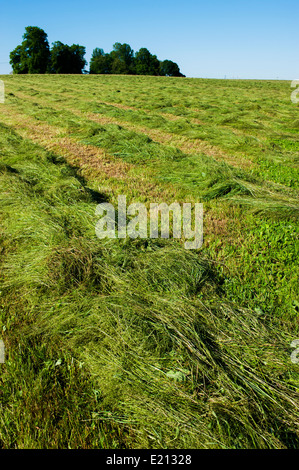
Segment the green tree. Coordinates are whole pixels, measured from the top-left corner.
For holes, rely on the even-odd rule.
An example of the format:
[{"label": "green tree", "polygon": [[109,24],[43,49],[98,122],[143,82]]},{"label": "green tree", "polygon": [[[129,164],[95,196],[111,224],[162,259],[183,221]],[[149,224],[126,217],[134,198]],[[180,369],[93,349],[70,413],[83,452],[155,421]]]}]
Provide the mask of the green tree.
[{"label": "green tree", "polygon": [[112,64],[113,60],[110,54],[105,54],[103,49],[97,48],[92,51],[94,52],[93,53],[90,62],[90,73],[93,74],[108,74],[112,73]]},{"label": "green tree", "polygon": [[19,74],[21,73],[38,74],[42,74],[46,72],[49,66],[50,52],[49,45],[45,31],[37,27],[29,26],[25,28],[25,33],[23,36],[23,40],[22,44],[16,47],[10,54],[10,63],[13,69],[13,73]]},{"label": "green tree", "polygon": [[50,73],[65,74],[81,74],[86,64],[86,60],[84,59],[85,51],[85,47],[73,44],[72,46],[66,45],[59,41],[55,41],[52,46],[51,53],[50,67],[49,69]]},{"label": "green tree", "polygon": [[24,49],[21,45],[18,45],[10,54],[10,63],[12,66],[14,75],[15,74],[27,74],[28,72],[28,65],[27,63],[25,54]]},{"label": "green tree", "polygon": [[112,64],[112,73],[129,74],[135,74],[134,59],[134,52],[130,46],[126,43],[122,44],[118,42],[113,45],[113,50],[110,54],[113,61]]},{"label": "green tree", "polygon": [[182,77],[185,75],[181,74],[181,73],[178,65],[170,60],[165,60],[161,62],[160,63],[160,75],[164,76],[177,77]]},{"label": "green tree", "polygon": [[135,55],[135,66],[136,74],[141,75],[159,75],[159,69],[160,63],[156,56],[151,54],[147,48],[141,48]]},{"label": "green tree", "polygon": [[72,68],[71,66],[72,71],[68,73],[76,73],[80,74],[83,73],[84,69],[87,64],[87,62],[84,58],[84,56],[86,52],[86,48],[83,46],[76,44],[74,44],[69,47],[71,54],[71,58],[72,58],[71,62]]}]

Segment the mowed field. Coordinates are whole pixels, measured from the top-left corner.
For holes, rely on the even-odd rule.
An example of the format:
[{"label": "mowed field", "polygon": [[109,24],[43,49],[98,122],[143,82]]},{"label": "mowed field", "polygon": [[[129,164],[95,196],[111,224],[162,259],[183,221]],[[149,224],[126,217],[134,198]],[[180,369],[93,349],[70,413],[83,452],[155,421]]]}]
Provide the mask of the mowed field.
[{"label": "mowed field", "polygon": [[[0,77],[5,82],[5,103],[0,105],[0,171],[1,249],[0,336],[5,344],[5,363],[0,365],[0,448],[193,448],[198,449],[299,448],[299,364],[291,360],[291,341],[299,338],[298,259],[298,207],[299,105],[292,103],[289,81],[212,80],[162,77],[21,75]],[[186,250],[182,239],[98,239],[95,234],[97,204],[110,201],[116,208],[118,195],[126,195],[127,203],[202,202],[204,210],[204,244],[199,250]]]}]

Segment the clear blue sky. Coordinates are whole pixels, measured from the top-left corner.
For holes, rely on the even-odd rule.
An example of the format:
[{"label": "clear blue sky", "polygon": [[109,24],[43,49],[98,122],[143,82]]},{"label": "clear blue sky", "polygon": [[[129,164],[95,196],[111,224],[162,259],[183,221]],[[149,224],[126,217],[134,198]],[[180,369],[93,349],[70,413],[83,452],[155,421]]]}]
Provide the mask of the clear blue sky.
[{"label": "clear blue sky", "polygon": [[101,47],[106,52],[110,52],[115,42],[126,42],[136,51],[142,47],[146,47],[161,60],[168,59],[177,62],[182,73],[189,77],[220,78],[299,79],[299,0],[215,0],[211,1],[191,0],[112,0],[108,1],[94,0],[53,0],[49,1],[35,0],[0,0],[0,75],[11,72],[8,53],[21,43],[26,26],[37,26],[45,30],[48,35],[49,43],[59,40],[69,45],[74,43],[86,46],[86,58],[89,62],[94,47]]}]

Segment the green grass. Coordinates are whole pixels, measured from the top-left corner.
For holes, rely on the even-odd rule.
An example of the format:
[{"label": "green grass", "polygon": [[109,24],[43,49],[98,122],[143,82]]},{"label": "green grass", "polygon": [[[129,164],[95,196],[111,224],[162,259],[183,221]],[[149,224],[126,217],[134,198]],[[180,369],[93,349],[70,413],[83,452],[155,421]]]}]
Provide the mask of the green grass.
[{"label": "green grass", "polygon": [[[72,77],[65,87],[65,77],[49,77],[37,86],[37,82],[27,77],[17,81],[16,89],[27,93],[36,99],[37,105],[40,98],[46,100],[48,106],[60,104],[65,107],[74,106],[83,111],[93,112],[112,117],[185,136],[191,139],[197,138],[207,140],[233,154],[247,157],[257,161],[258,165],[254,172],[261,176],[285,185],[298,187],[298,168],[292,164],[293,157],[298,158],[298,147],[292,147],[293,156],[274,143],[282,134],[284,139],[291,139],[296,145],[294,133],[298,128],[297,107],[290,100],[290,86],[288,82],[271,81],[267,82],[249,81],[201,80],[187,79],[180,82],[163,78],[126,77],[120,82],[119,77],[85,77],[84,88],[78,78]],[[284,164],[269,175],[269,167],[260,162],[269,161]],[[171,121],[160,114],[162,111],[181,118],[179,121]],[[133,106],[134,110],[120,109],[105,102]],[[11,77],[9,85],[14,85],[15,77]],[[201,124],[193,123],[192,119],[200,120]],[[289,164],[293,175],[290,179]]]},{"label": "green grass", "polygon": [[[132,77],[12,77],[4,77],[9,94],[5,106],[11,115],[1,113],[0,164],[1,194],[1,295],[0,332],[6,346],[7,361],[1,365],[1,386],[0,448],[299,448],[298,364],[292,364],[290,342],[298,336],[298,304],[296,262],[298,258],[298,232],[296,190],[296,140],[289,130],[297,112],[287,95],[288,89],[284,82],[226,81]],[[181,202],[204,201],[204,245],[199,251],[185,250],[181,242],[172,240],[98,240],[95,235],[95,206],[102,201],[116,202],[125,189],[129,201],[153,202],[151,193],[141,192],[143,181],[151,181],[154,186],[170,191]],[[74,167],[58,150],[50,151],[24,138],[16,116],[21,114],[26,128],[26,118],[60,128],[60,136],[107,151],[118,161],[130,163],[126,180],[93,176],[93,172]],[[253,167],[239,168],[201,152],[185,153],[174,145],[152,140],[147,134],[124,123],[135,124],[188,139],[200,138],[235,157],[245,154],[253,163]],[[124,125],[95,123],[85,115],[86,111],[122,120]],[[101,100],[135,107],[135,112],[101,104]],[[179,121],[170,121],[158,112],[181,116]],[[190,119],[204,120],[204,126],[195,125]],[[278,175],[279,159],[285,168]],[[275,157],[277,165],[266,166]]]}]

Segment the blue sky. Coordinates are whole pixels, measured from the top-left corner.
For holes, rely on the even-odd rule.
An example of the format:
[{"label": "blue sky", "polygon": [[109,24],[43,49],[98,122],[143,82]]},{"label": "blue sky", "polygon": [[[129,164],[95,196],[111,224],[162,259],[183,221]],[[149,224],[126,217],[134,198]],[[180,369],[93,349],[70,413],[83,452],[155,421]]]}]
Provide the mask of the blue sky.
[{"label": "blue sky", "polygon": [[50,44],[58,39],[67,44],[79,44],[86,47],[86,58],[89,62],[94,47],[101,47],[106,52],[110,52],[115,42],[126,42],[136,51],[142,47],[146,47],[161,60],[168,59],[177,62],[182,73],[189,77],[218,78],[299,79],[299,0],[293,0],[237,0],[226,1],[176,0],[113,0],[109,1],[93,0],[53,0],[49,1],[25,0],[0,0],[0,74],[9,73],[11,69],[9,63],[9,52],[21,43],[26,26],[37,26],[45,30]]}]

